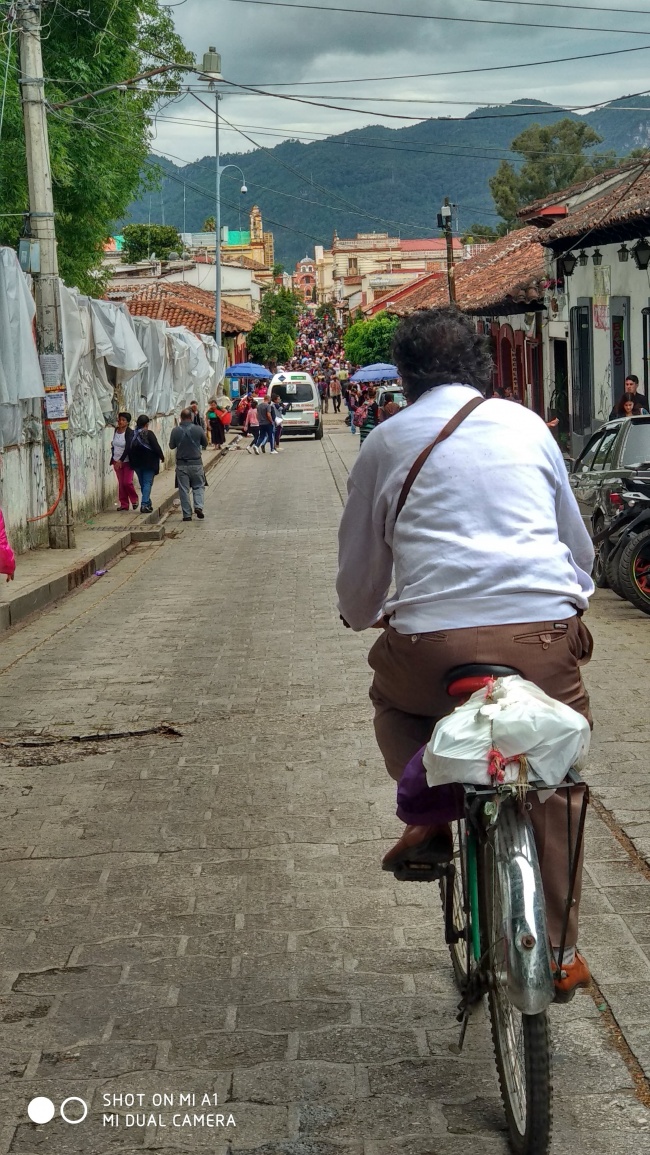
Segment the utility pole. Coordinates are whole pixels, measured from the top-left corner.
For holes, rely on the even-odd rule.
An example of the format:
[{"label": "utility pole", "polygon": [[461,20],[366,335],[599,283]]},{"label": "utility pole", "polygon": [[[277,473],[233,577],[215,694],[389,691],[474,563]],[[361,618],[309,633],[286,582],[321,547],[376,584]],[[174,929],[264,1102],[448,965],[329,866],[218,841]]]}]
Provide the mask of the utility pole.
[{"label": "utility pole", "polygon": [[[217,346],[221,346],[222,336],[222,270],[221,247],[221,201],[220,186],[222,173],[229,168],[235,168],[240,172],[242,179],[241,193],[246,194],[247,189],[243,172],[239,165],[233,164],[222,166],[220,162],[219,103],[221,95],[216,85],[224,80],[221,73],[221,56],[212,45],[204,55],[201,79],[209,81],[209,88],[215,91],[215,339]],[[204,100],[199,102],[205,104]]]},{"label": "utility pole", "polygon": [[75,540],[69,489],[67,443],[67,413],[63,356],[63,342],[55,226],[41,46],[41,5],[39,0],[17,0],[17,23],[19,31],[21,97],[23,110],[30,208],[29,217],[30,237],[37,242],[38,259],[32,260],[31,269],[34,280],[38,347],[46,394],[42,409],[44,466],[48,515],[49,544],[51,548],[75,548]]},{"label": "utility pole", "polygon": [[454,259],[453,248],[452,213],[452,209],[448,197],[445,197],[441,211],[438,215],[438,227],[444,231],[446,243],[447,275],[449,300],[450,304],[455,304],[456,300]]},{"label": "utility pole", "polygon": [[221,238],[221,208],[220,185],[221,176],[219,120],[219,109],[220,93],[215,90],[215,145],[216,167],[215,204],[215,339],[217,347],[221,347],[222,335],[221,299],[222,293]]}]

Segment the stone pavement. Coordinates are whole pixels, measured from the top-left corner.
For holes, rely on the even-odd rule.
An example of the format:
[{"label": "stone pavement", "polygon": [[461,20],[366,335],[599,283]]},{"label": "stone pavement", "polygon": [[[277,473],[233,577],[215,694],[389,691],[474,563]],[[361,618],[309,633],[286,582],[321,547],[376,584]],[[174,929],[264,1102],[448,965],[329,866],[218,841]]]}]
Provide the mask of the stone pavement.
[{"label": "stone pavement", "polygon": [[[507,1151],[485,1019],[476,1014],[461,1058],[449,1050],[457,1037],[454,992],[433,888],[397,884],[377,868],[380,855],[395,836],[394,793],[374,746],[368,700],[367,639],[340,628],[333,593],[340,494],[357,445],[341,426],[321,443],[286,441],[280,457],[232,455],[207,492],[207,520],[184,525],[164,542],[138,545],[99,582],[81,590],[3,640],[0,663],[0,829],[0,968],[0,1152],[97,1155],[210,1150],[215,1155],[500,1155]],[[650,1113],[635,1095],[633,1079],[594,1000],[586,993],[554,1017],[556,1098],[555,1154],[636,1155],[650,1144]],[[623,952],[628,983],[646,982],[647,918],[642,876],[595,813],[590,819],[590,859],[585,914],[602,973],[619,979],[611,960]],[[616,737],[639,698],[645,620],[619,621],[620,607],[603,598],[595,616],[613,638],[601,692],[604,701],[619,696]],[[60,1102],[77,1095],[90,1105],[88,1118],[77,1127],[56,1119],[39,1127],[27,1122],[26,1104],[39,1094]],[[106,739],[106,732],[154,730],[166,723],[181,731]],[[636,889],[639,919],[615,904]],[[624,926],[629,932],[632,954],[620,946]]]},{"label": "stone pavement", "polygon": [[[75,523],[75,548],[70,550],[54,550],[39,548],[18,555],[15,577],[12,583],[0,582],[0,633],[14,626],[36,611],[63,597],[93,576],[97,570],[102,570],[142,534],[154,536],[165,514],[178,500],[173,469],[165,469],[155,479],[152,495],[155,510],[151,515],[136,511],[117,511],[114,504],[108,509]],[[202,454],[207,475],[228,456],[222,451],[217,453],[211,447]],[[237,432],[228,439],[228,447],[239,448]]]}]

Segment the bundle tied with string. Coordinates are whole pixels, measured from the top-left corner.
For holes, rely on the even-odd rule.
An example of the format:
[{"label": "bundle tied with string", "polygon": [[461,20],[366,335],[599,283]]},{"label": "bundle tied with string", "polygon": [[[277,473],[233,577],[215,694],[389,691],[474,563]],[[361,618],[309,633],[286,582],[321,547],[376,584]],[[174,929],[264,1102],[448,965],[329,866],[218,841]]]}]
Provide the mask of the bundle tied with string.
[{"label": "bundle tied with string", "polygon": [[552,788],[559,785],[572,767],[579,767],[589,751],[590,729],[587,720],[570,707],[550,697],[536,685],[518,676],[511,676],[492,680],[437,724],[423,756],[428,786],[436,786],[454,782],[483,786],[514,785],[524,794],[533,778]]}]

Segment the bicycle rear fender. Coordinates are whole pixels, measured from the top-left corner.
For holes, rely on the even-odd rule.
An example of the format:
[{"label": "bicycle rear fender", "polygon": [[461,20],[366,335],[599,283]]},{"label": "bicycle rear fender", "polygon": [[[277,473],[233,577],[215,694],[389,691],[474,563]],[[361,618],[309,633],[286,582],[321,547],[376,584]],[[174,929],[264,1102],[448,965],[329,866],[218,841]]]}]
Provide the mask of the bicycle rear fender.
[{"label": "bicycle rear fender", "polygon": [[551,956],[546,923],[544,896],[533,831],[530,822],[519,806],[509,802],[500,806],[499,819],[489,833],[502,881],[503,931],[506,945],[507,987],[512,1004],[522,1013],[528,1015],[538,1014],[549,1006],[554,997]]}]

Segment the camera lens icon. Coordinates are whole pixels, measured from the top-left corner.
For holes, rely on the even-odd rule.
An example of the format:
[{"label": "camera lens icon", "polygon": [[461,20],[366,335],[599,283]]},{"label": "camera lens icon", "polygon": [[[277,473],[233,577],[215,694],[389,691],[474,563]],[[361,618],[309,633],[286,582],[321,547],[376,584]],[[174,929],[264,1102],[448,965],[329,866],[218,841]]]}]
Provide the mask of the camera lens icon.
[{"label": "camera lens icon", "polygon": [[[84,1121],[88,1113],[88,1106],[84,1099],[77,1096],[69,1096],[62,1102],[59,1110],[61,1118],[70,1125],[76,1125]],[[27,1108],[27,1113],[30,1120],[37,1125],[42,1125],[51,1121],[55,1114],[55,1105],[48,1097],[40,1096],[31,1100]]]},{"label": "camera lens icon", "polygon": [[27,1108],[27,1113],[30,1120],[35,1124],[40,1125],[48,1123],[53,1117],[55,1113],[55,1108],[54,1104],[49,1098],[40,1096],[31,1100]]}]

